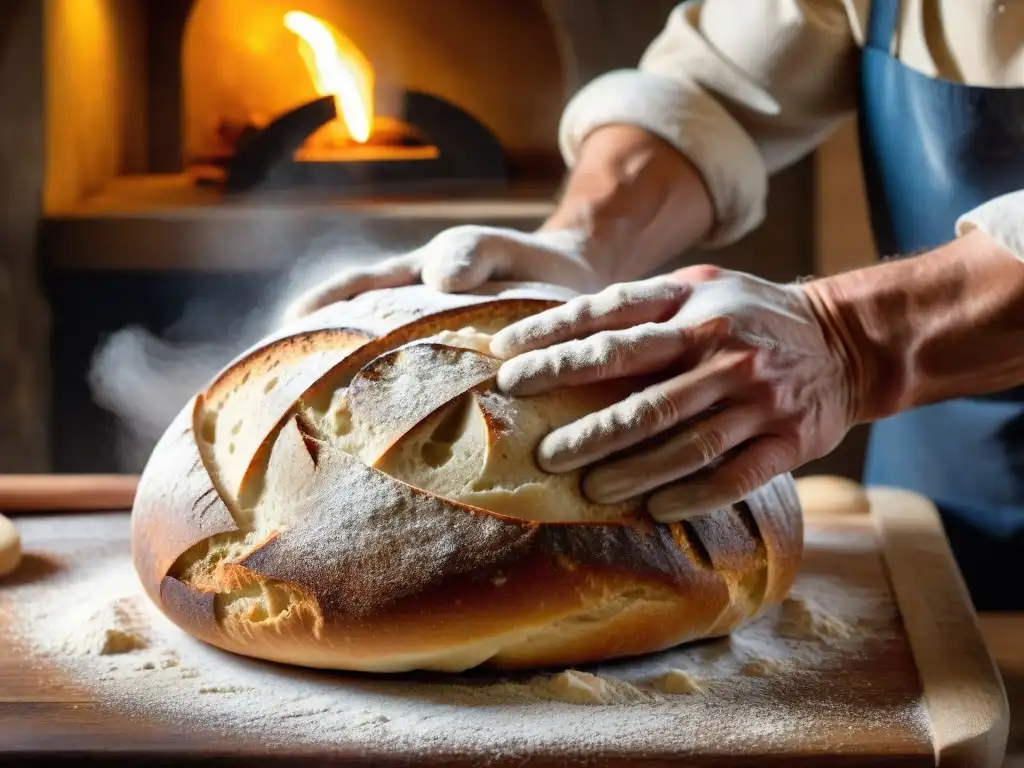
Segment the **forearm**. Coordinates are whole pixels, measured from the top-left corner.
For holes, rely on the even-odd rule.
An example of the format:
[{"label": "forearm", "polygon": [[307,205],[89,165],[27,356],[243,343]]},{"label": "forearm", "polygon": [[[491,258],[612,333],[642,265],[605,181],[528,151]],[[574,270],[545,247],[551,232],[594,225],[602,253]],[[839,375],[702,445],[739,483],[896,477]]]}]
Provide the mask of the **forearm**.
[{"label": "forearm", "polygon": [[563,204],[547,228],[574,226],[591,218],[597,247],[591,261],[600,265],[602,276],[614,281],[647,275],[687,248],[716,249],[735,243],[758,227],[765,217],[769,176],[810,152],[832,125],[856,105],[858,55],[846,4],[840,0],[817,0],[811,3],[766,3],[761,0],[697,0],[677,5],[635,69],[608,71],[587,84],[570,100],[560,122],[559,145],[567,165],[573,169]]},{"label": "forearm", "polygon": [[858,396],[852,407],[854,421],[870,421],[918,406],[954,397],[992,393],[1024,384],[1024,262],[981,231],[975,231],[929,253],[817,280],[805,285],[822,322],[836,342],[836,352],[847,359]]},{"label": "forearm", "polygon": [[710,197],[698,171],[680,152],[658,137],[640,128],[623,125],[609,125],[594,131],[582,145],[578,161],[568,179],[558,208],[541,229],[577,229],[583,231],[587,240],[587,257],[597,272],[610,283],[630,280],[649,274],[700,239],[713,226],[713,211]]}]

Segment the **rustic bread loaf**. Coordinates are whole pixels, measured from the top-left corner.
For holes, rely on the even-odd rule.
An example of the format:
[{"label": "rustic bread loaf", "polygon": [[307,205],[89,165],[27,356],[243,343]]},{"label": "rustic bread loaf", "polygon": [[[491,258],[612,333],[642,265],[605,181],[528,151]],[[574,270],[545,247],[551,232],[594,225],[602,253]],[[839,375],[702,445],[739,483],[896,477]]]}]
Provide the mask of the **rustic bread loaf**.
[{"label": "rustic bread loaf", "polygon": [[416,287],[377,292],[332,307],[258,345],[232,364],[187,405],[157,445],[141,478],[133,513],[133,551],[136,568],[150,597],[173,622],[202,640],[236,653],[304,666],[383,672],[423,669],[459,671],[481,665],[502,668],[576,664],[660,650],[685,641],[724,634],[785,596],[795,576],[802,549],[802,519],[791,477],[783,475],[735,506],[683,523],[659,526],[644,515],[640,499],[609,507],[593,504],[580,492],[580,473],[548,475],[535,465],[534,449],[547,431],[623,397],[641,382],[610,382],[527,398],[506,398],[493,385],[499,362],[487,353],[491,333],[559,302],[520,296],[448,296]]}]

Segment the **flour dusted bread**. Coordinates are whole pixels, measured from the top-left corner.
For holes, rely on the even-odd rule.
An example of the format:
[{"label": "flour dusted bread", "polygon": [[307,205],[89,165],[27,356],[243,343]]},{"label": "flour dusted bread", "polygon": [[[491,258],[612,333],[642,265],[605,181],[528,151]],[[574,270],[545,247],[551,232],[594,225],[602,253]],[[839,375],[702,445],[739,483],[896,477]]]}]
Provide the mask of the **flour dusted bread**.
[{"label": "flour dusted bread", "polygon": [[580,491],[581,473],[550,475],[537,468],[533,453],[542,437],[552,429],[620,399],[644,382],[609,382],[525,398],[506,398],[493,384],[500,362],[488,354],[489,337],[510,323],[557,304],[540,288],[473,296],[447,296],[419,286],[372,293],[322,310],[298,326],[284,329],[236,360],[184,409],[157,445],[142,476],[133,513],[133,555],[146,592],[172,621],[204,641],[239,654],[312,667],[381,672],[571,665],[655,651],[694,639],[724,634],[785,597],[796,573],[802,546],[802,516],[790,476],[782,476],[734,506],[681,524],[657,525],[644,514],[642,499],[611,506],[593,505]]},{"label": "flour dusted bread", "polygon": [[0,577],[6,576],[16,570],[21,562],[22,556],[20,538],[17,530],[11,520],[0,514]]}]

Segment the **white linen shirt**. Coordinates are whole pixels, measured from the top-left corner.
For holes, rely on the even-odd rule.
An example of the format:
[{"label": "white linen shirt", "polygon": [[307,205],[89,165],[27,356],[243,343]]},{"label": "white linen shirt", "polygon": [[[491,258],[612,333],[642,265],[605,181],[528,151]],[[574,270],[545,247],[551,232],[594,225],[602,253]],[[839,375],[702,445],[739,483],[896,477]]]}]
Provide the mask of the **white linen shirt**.
[{"label": "white linen shirt", "polygon": [[[702,0],[677,6],[663,30],[647,49],[637,68],[605,73],[580,90],[567,106],[561,121],[559,140],[565,162],[572,168],[585,136],[602,125],[617,123],[640,126],[668,140],[701,171],[714,205],[716,225],[698,246],[710,249],[734,242],[762,223],[769,176],[806,156],[856,107],[860,48],[864,43],[871,0]],[[1024,88],[1024,0],[903,0],[890,51],[906,65],[927,75],[969,85]],[[1024,189],[1001,196],[961,215],[951,236],[979,228],[1024,259]]]}]

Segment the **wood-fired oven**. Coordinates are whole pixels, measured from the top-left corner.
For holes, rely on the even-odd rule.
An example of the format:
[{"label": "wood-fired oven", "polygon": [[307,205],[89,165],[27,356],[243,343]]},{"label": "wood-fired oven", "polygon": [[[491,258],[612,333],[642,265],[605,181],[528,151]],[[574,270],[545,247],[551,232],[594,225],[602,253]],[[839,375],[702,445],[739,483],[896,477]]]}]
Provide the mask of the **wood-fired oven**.
[{"label": "wood-fired oven", "polygon": [[[560,112],[574,91],[602,71],[634,65],[675,4],[668,0],[62,0],[6,0],[0,15],[9,32],[0,42],[0,97],[20,111],[0,152],[35,183],[39,198],[20,209],[32,224],[9,259],[41,269],[52,322],[47,374],[53,383],[51,407],[43,396],[22,400],[50,423],[47,453],[21,463],[64,471],[138,469],[116,464],[113,452],[99,448],[114,441],[117,425],[91,397],[86,377],[96,346],[112,331],[132,325],[194,343],[215,342],[227,333],[225,318],[250,314],[298,263],[317,262],[325,253],[355,262],[413,248],[443,229],[464,222],[532,229],[548,215],[564,171],[556,140]],[[714,255],[716,261],[782,280],[813,271],[813,167],[804,162],[774,180],[767,224],[742,242]],[[17,464],[17,449],[6,447],[0,457]],[[16,174],[5,183],[14,196]]]}]

